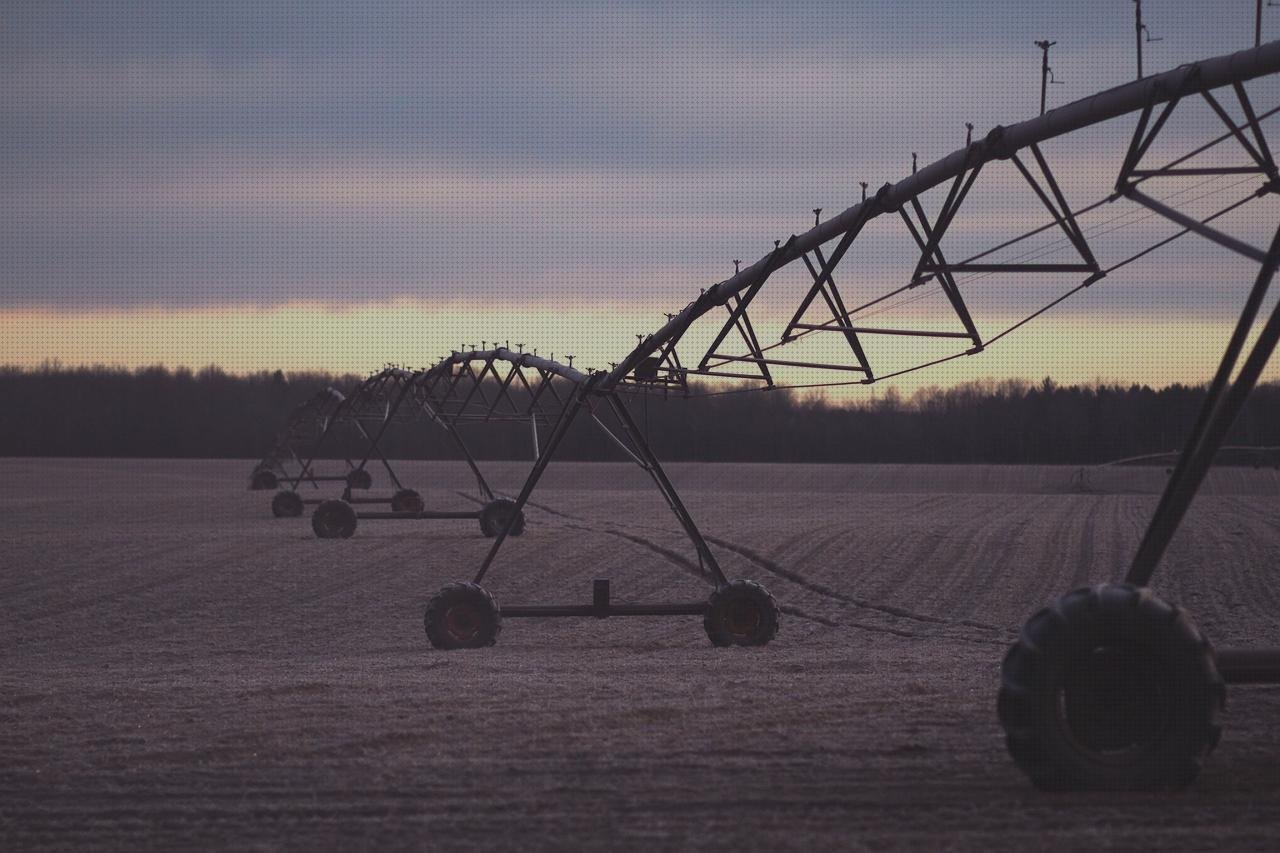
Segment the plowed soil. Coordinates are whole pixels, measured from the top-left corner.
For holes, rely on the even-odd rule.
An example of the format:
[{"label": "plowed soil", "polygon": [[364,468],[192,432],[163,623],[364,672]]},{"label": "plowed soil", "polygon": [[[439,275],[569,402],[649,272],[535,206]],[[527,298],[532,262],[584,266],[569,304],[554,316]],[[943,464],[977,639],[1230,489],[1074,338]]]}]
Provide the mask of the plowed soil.
[{"label": "plowed soil", "polygon": [[[696,618],[507,620],[495,648],[448,653],[431,650],[421,629],[424,603],[445,582],[470,579],[489,545],[473,521],[363,521],[351,540],[317,541],[306,518],[272,519],[269,493],[245,491],[249,462],[0,460],[0,604],[0,848],[444,849],[497,848],[1189,849],[1275,849],[1280,820],[1280,689],[1232,687],[1223,741],[1196,786],[1178,795],[1040,794],[1008,759],[994,711],[999,663],[1019,624],[1046,601],[1075,587],[1121,577],[1164,482],[1164,469],[671,465],[672,478],[730,574],[767,585],[786,611],[778,640],[763,649],[713,649]],[[533,498],[527,534],[505,547],[485,583],[503,603],[588,603],[592,578],[610,577],[615,601],[703,600],[709,590],[686,538],[642,472],[621,465],[557,464]],[[1269,470],[1218,470],[1179,534],[1155,585],[1159,594],[1184,606],[1216,645],[1280,645],[1280,474]],[[415,463],[398,470],[437,509],[476,506],[462,465]],[[517,490],[522,466],[489,465],[496,488]]]}]

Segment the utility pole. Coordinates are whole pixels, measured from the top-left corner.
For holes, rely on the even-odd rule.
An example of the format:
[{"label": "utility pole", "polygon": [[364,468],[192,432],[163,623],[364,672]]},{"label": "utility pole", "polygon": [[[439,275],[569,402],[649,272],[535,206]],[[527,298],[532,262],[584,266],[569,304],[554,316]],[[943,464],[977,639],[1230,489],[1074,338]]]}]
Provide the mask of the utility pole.
[{"label": "utility pole", "polygon": [[1053,73],[1048,62],[1048,52],[1050,47],[1054,46],[1058,42],[1054,41],[1041,40],[1034,42],[1042,51],[1040,114],[1043,115],[1046,109],[1047,90],[1047,86],[1050,82],[1059,83],[1059,81],[1053,80]]},{"label": "utility pole", "polygon": [[[1262,13],[1264,4],[1264,0],[1256,0],[1255,13],[1255,46],[1260,46],[1262,38]],[[1274,0],[1266,0],[1265,6],[1269,8],[1278,5]]]}]

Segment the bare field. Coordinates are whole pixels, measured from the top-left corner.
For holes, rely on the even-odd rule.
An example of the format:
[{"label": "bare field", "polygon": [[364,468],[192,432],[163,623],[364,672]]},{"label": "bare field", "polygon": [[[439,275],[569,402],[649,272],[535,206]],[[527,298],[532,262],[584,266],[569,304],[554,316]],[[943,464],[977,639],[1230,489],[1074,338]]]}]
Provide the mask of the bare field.
[{"label": "bare field", "polygon": [[[1006,756],[994,711],[999,661],[1017,625],[1046,601],[1076,586],[1120,577],[1154,505],[1165,474],[1160,468],[1098,470],[1082,481],[1074,468],[671,465],[671,475],[731,575],[765,583],[786,609],[780,637],[765,649],[713,649],[696,619],[508,620],[494,649],[443,654],[428,647],[420,623],[426,598],[447,581],[470,579],[488,544],[473,522],[364,522],[350,541],[315,540],[306,519],[272,519],[268,494],[245,491],[249,462],[0,460],[5,524],[0,529],[0,848],[612,848],[1075,849],[1273,849],[1280,818],[1280,689],[1232,688],[1224,738],[1198,785],[1180,795],[1049,795],[1033,791]],[[555,463],[529,514],[529,532],[505,549],[486,584],[505,603],[586,603],[593,577],[611,577],[616,601],[704,598],[689,545],[642,472],[620,465]],[[1277,644],[1280,608],[1275,568],[1280,551],[1280,473],[1234,468],[1214,473],[1156,580],[1160,594],[1185,606],[1217,645]],[[401,471],[433,507],[459,506],[470,483],[462,465],[416,463]],[[498,464],[491,480],[514,491],[521,466]]]}]

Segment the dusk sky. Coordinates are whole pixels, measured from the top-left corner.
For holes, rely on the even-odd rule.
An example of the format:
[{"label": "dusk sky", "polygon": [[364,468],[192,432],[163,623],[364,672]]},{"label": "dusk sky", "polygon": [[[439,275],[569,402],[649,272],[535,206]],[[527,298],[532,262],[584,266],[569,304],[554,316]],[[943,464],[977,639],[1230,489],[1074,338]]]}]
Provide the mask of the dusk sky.
[{"label": "dusk sky", "polygon": [[[963,145],[966,120],[981,134],[1038,112],[1040,38],[1054,39],[1051,108],[1134,78],[1132,0],[845,2],[823,3],[432,4],[4,2],[0,17],[0,363],[219,364],[236,371],[308,368],[365,371],[390,361],[421,365],[466,342],[517,340],[603,368],[695,295],[786,237],[857,202],[860,181],[882,184]],[[1257,268],[1195,238],[1106,280],[999,352],[960,361],[926,379],[942,384],[987,376],[1168,382],[1206,379]],[[1148,72],[1252,46],[1254,0],[1146,0]],[[1045,146],[1074,207],[1107,195],[1135,119],[1130,117]],[[993,245],[1045,219],[1014,172],[992,166],[955,238],[974,249]],[[903,285],[916,259],[889,222],[870,234],[836,277],[853,303]],[[972,306],[979,325],[993,333],[1079,281],[1049,276],[974,285]],[[1104,266],[1174,230],[1120,201],[1085,220]],[[1201,104],[1182,108],[1152,159],[1183,154],[1223,130]],[[1255,186],[1235,177],[1162,189],[1202,214],[1225,205]],[[1222,225],[1261,244],[1278,207],[1262,200]],[[888,366],[950,350],[898,340],[877,343]],[[944,322],[945,301],[924,299],[878,321]],[[798,277],[761,305],[762,322],[789,311],[804,289]],[[1266,79],[1248,87],[1259,111],[1280,105],[1280,84]],[[1280,8],[1264,11],[1264,41],[1280,37]],[[1243,162],[1239,150],[1223,150],[1223,162]]]}]

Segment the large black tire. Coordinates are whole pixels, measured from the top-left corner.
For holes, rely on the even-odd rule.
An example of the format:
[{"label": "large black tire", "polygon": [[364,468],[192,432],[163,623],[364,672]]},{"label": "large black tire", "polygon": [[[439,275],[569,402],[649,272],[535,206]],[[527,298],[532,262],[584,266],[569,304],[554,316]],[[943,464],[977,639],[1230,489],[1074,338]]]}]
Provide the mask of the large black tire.
[{"label": "large black tire", "polygon": [[270,490],[276,490],[279,486],[279,480],[276,474],[270,470],[260,469],[253,472],[250,484],[250,489],[255,491]]},{"label": "large black tire", "polygon": [[390,507],[393,512],[419,513],[423,512],[425,505],[421,496],[418,492],[412,489],[401,489],[394,494],[391,500]]},{"label": "large black tire", "polygon": [[346,479],[346,482],[349,489],[358,490],[367,490],[371,488],[373,482],[371,474],[365,469],[361,468],[357,468],[349,472]]},{"label": "large black tire", "polygon": [[780,623],[780,610],[773,596],[762,585],[749,580],[735,580],[718,588],[711,594],[704,618],[704,628],[711,642],[717,646],[764,646],[776,636]]},{"label": "large black tire", "polygon": [[485,537],[494,538],[501,533],[510,518],[515,514],[515,521],[509,533],[510,536],[519,536],[524,533],[526,524],[523,512],[516,512],[516,506],[515,501],[504,498],[498,498],[485,505],[481,511],[479,519],[480,528]]},{"label": "large black tire", "polygon": [[272,501],[272,511],[274,516],[278,518],[293,517],[298,517],[302,515],[304,506],[302,499],[296,492],[290,490],[278,491]]},{"label": "large black tire", "polygon": [[1183,788],[1195,779],[1220,736],[1219,714],[1225,701],[1225,685],[1216,668],[1211,647],[1185,614],[1145,590],[1124,583],[1076,590],[1031,617],[1004,659],[997,709],[1011,756],[1037,787],[1049,790],[1162,790]]},{"label": "large black tire", "polygon": [[429,601],[424,616],[425,631],[432,647],[443,650],[486,647],[493,645],[501,628],[501,613],[497,601],[487,590],[475,583],[452,583],[447,585]]},{"label": "large black tire", "polygon": [[312,516],[312,526],[316,536],[323,539],[350,538],[355,532],[358,522],[356,513],[351,504],[341,500],[326,500],[317,507]]}]

